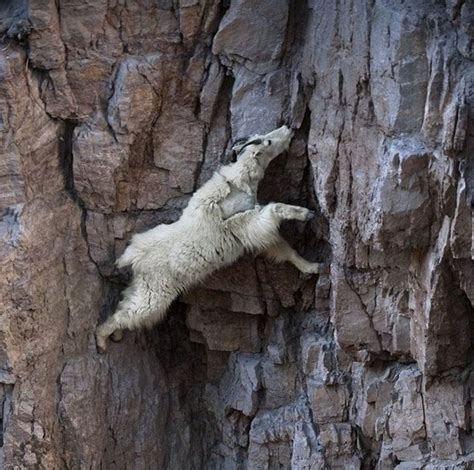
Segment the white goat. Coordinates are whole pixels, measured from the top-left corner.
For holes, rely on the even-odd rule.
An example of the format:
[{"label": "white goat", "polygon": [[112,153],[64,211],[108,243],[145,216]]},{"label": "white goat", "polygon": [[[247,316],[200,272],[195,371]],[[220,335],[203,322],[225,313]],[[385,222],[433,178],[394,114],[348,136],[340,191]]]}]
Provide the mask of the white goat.
[{"label": "white goat", "polygon": [[269,163],[277,156],[288,149],[293,133],[288,127],[283,126],[265,135],[255,135],[240,141],[234,148],[239,155],[236,162],[220,168],[192,197],[179,220],[169,225],[163,224],[143,233],[134,235],[130,244],[116,263],[118,267],[130,266],[133,273],[131,284],[123,293],[123,299],[119,302],[116,312],[96,329],[96,339],[99,352],[105,352],[108,337],[119,341],[123,329],[134,329],[153,326],[164,318],[170,305],[176,297],[201,281],[211,273],[234,262],[246,252],[266,255],[277,262],[289,261],[304,273],[320,273],[323,266],[319,263],[312,263],[302,258],[279,234],[280,223],[284,220],[308,220],[312,213],[307,208],[279,203],[259,206],[256,201],[257,188]]}]

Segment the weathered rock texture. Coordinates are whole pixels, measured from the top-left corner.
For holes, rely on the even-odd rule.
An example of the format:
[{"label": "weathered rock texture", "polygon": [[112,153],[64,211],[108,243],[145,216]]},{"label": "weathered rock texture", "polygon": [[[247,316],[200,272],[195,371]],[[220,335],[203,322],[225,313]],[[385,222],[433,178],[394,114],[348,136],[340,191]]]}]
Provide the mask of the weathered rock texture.
[{"label": "weathered rock texture", "polygon": [[[469,0],[221,0],[4,0],[0,6],[0,96],[1,312],[0,352],[1,468],[173,469],[468,468],[474,460],[474,422],[472,212],[474,169],[473,3]],[[286,121],[298,130],[289,153],[274,162],[261,188],[260,200],[299,203],[319,210],[313,222],[284,228],[287,238],[310,259],[330,262],[330,276],[306,277],[289,266],[277,266],[260,259],[247,259],[221,272],[175,304],[166,322],[150,332],[130,333],[104,356],[96,354],[93,333],[98,320],[111,313],[127,278],[113,267],[131,234],[176,219],[192,193],[221,162],[229,162],[231,139],[253,132],[267,131]]]}]

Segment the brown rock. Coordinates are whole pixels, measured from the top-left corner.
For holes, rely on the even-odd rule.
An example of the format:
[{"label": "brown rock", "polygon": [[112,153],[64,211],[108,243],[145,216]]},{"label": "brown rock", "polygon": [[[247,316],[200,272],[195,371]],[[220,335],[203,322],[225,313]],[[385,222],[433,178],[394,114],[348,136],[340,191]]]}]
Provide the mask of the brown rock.
[{"label": "brown rock", "polygon": [[[321,469],[408,469],[469,468],[474,460],[473,423],[472,325],[474,292],[472,265],[473,132],[472,9],[470,1],[344,1],[157,0],[153,1],[4,0],[0,5],[0,301],[0,468]],[[97,322],[112,313],[128,278],[113,265],[133,233],[176,220],[192,194],[221,164],[232,161],[232,141],[247,134],[269,130],[286,121],[297,130],[288,153],[273,161],[259,190],[259,202],[282,201],[309,207],[318,213],[313,222],[283,225],[282,233],[306,257],[330,264],[329,275],[303,276],[292,267],[250,257],[217,273],[174,304],[164,322],[152,330],[130,333],[105,356],[97,356],[93,335]]]}]

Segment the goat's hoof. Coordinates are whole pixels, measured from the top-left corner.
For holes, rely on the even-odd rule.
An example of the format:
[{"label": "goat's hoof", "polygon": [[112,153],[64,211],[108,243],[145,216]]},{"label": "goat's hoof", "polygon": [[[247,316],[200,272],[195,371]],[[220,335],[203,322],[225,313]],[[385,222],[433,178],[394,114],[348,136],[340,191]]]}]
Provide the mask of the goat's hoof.
[{"label": "goat's hoof", "polygon": [[329,273],[329,267],[327,264],[321,263],[311,263],[301,269],[302,272],[306,274],[325,274]]},{"label": "goat's hoof", "polygon": [[326,263],[315,263],[315,269],[313,272],[313,273],[321,275],[326,275],[330,273],[330,266]]},{"label": "goat's hoof", "polygon": [[118,342],[122,341],[123,337],[123,330],[118,329],[114,331],[110,337],[110,339],[114,342]]},{"label": "goat's hoof", "polygon": [[326,275],[330,273],[330,265],[327,263],[320,263],[319,274],[324,274]]},{"label": "goat's hoof", "polygon": [[294,218],[299,221],[306,222],[310,220],[314,217],[315,213],[315,212],[309,209],[302,207],[295,206],[295,211],[294,209],[295,214]]},{"label": "goat's hoof", "polygon": [[315,217],[315,211],[314,211],[307,209],[307,212],[305,216],[305,221],[308,221]]},{"label": "goat's hoof", "polygon": [[309,209],[302,207],[296,206],[292,206],[290,210],[290,218],[300,221],[304,222],[308,221],[314,216],[314,212]]},{"label": "goat's hoof", "polygon": [[105,354],[107,350],[107,338],[99,336],[96,335],[96,344],[97,352],[100,354]]}]

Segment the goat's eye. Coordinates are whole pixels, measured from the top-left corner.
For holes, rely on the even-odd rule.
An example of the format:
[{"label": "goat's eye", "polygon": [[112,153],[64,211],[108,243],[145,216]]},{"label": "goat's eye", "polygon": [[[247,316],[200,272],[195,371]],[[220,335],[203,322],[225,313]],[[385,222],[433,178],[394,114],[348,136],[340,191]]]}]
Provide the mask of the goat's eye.
[{"label": "goat's eye", "polygon": [[272,141],[270,140],[266,140],[265,143],[266,146],[270,146],[272,143]]}]

